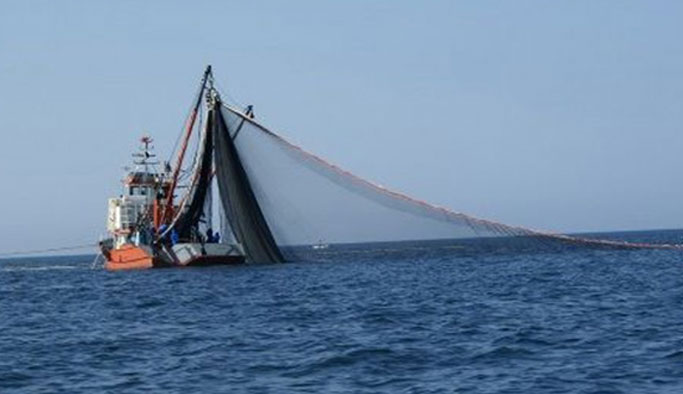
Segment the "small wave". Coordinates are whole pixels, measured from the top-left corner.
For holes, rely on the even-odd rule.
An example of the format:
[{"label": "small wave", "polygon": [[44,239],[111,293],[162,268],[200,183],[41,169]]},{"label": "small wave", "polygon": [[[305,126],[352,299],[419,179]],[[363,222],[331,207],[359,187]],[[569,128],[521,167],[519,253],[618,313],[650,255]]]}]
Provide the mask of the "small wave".
[{"label": "small wave", "polygon": [[302,377],[325,370],[347,367],[351,367],[359,363],[372,363],[385,358],[395,356],[394,352],[388,348],[361,348],[337,354],[328,354],[324,357],[314,360],[295,371],[285,374],[289,377]]},{"label": "small wave", "polygon": [[500,346],[493,349],[484,352],[474,356],[474,359],[479,360],[491,360],[491,361],[500,359],[521,358],[533,355],[533,352],[529,350],[523,348],[511,346]]},{"label": "small wave", "polygon": [[672,359],[679,360],[683,359],[683,351],[675,351],[665,356],[666,359]]},{"label": "small wave", "polygon": [[26,388],[27,383],[31,381],[31,376],[27,374],[18,372],[10,372],[6,373],[0,373],[0,381],[3,382],[3,387],[8,389],[13,388]]}]

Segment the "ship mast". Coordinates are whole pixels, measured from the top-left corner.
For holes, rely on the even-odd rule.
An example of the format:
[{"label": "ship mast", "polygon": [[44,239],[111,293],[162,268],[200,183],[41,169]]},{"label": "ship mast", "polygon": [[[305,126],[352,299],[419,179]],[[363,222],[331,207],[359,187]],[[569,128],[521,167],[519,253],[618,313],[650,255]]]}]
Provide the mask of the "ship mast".
[{"label": "ship mast", "polygon": [[202,78],[200,90],[197,99],[187,122],[184,136],[175,167],[173,171],[172,179],[167,194],[163,212],[160,223],[166,223],[173,213],[173,202],[174,192],[177,185],[180,172],[184,158],[200,107],[203,95],[208,83],[212,82],[213,78],[211,69],[211,65],[208,65]]}]

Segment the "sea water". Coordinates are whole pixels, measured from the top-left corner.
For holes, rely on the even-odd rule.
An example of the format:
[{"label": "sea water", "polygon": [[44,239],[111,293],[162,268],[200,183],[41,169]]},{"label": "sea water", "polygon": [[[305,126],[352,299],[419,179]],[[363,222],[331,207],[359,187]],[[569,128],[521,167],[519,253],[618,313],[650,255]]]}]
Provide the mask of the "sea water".
[{"label": "sea water", "polygon": [[[309,393],[683,393],[683,252],[660,250],[628,250],[569,247],[473,248],[453,240],[436,243],[415,243],[332,246],[318,253],[316,262],[295,262],[277,265],[172,269],[111,273],[91,268],[93,256],[28,258],[0,261],[0,393],[162,392]],[[611,235],[616,237],[649,242],[683,241],[683,232],[668,231]]]}]

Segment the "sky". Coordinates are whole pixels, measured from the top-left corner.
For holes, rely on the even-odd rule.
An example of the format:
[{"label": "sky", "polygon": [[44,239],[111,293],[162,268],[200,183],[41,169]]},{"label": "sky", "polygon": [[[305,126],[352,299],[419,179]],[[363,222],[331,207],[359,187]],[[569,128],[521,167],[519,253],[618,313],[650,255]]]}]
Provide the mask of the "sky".
[{"label": "sky", "polygon": [[441,206],[506,223],[564,232],[683,228],[683,155],[683,3],[676,1],[250,1],[2,1],[0,20],[0,238],[0,253],[90,243],[105,235],[106,198],[119,195],[124,169],[142,134],[154,136],[159,156],[167,158],[177,137],[205,66],[212,63],[218,85],[237,102],[253,104],[260,121],[298,144],[363,177]]}]

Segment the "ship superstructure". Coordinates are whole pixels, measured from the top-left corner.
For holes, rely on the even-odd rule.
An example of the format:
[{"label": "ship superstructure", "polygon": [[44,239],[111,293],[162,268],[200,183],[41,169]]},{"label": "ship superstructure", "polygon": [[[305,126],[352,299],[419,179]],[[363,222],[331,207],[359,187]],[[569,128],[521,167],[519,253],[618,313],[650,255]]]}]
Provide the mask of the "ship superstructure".
[{"label": "ship superstructure", "polygon": [[167,174],[156,172],[156,162],[151,161],[155,156],[151,150],[152,139],[146,136],[141,138],[142,145],[139,152],[132,155],[136,158],[134,170],[128,173],[123,182],[123,192],[118,198],[109,198],[107,222],[107,229],[112,236],[113,247],[118,249],[129,242],[137,246],[150,244],[154,236],[153,232],[157,222],[158,213],[161,207],[158,203],[168,190]]}]

